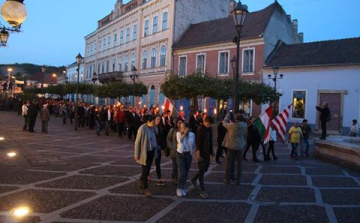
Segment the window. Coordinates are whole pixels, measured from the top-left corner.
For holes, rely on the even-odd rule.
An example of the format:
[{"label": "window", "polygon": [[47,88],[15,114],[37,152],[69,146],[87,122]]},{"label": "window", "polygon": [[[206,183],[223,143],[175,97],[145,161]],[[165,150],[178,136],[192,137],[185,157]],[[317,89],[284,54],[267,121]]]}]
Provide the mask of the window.
[{"label": "window", "polygon": [[128,56],[125,56],[125,60],[124,69],[125,72],[128,71],[128,63],[129,61]]},{"label": "window", "polygon": [[114,33],[114,46],[116,46],[117,42],[117,33]]},{"label": "window", "polygon": [[243,53],[243,71],[245,73],[253,73],[254,71],[254,50],[252,49],[248,50],[244,50]]},{"label": "window", "polygon": [[151,52],[151,68],[154,68],[156,65],[156,50],[154,47]]},{"label": "window", "polygon": [[147,52],[146,49],[143,53],[142,68],[142,69],[146,69],[147,67]]},{"label": "window", "polygon": [[106,63],[106,71],[108,74],[109,70],[109,60],[107,60]]},{"label": "window", "polygon": [[179,60],[180,60],[179,63],[179,76],[185,76],[186,74],[186,64],[187,60],[186,62],[187,58],[184,56],[182,57],[180,57]]},{"label": "window", "polygon": [[94,54],[96,54],[97,48],[96,43],[94,43]]},{"label": "window", "polygon": [[137,38],[137,27],[136,23],[133,27],[133,40],[136,40]]},{"label": "window", "polygon": [[98,67],[98,74],[100,74],[101,68],[101,64],[99,62]]},{"label": "window", "polygon": [[162,46],[160,52],[160,66],[165,66],[166,64],[166,46]]},{"label": "window", "polygon": [[103,60],[102,65],[102,73],[105,73],[105,64]]},{"label": "window", "polygon": [[92,74],[92,70],[93,66],[91,65],[90,65],[89,78],[90,78]]},{"label": "window", "polygon": [[121,71],[122,71],[122,57],[119,57],[118,63],[119,67],[118,70]]},{"label": "window", "polygon": [[115,66],[116,62],[114,57],[112,60],[112,69],[113,73],[115,70]]},{"label": "window", "polygon": [[158,23],[158,16],[155,16],[153,19],[153,33],[154,35],[157,31]]},{"label": "window", "polygon": [[293,91],[293,110],[292,117],[302,119],[306,117],[305,114],[306,108],[305,110],[306,102],[306,91],[300,90],[295,90],[297,91]]},{"label": "window", "polygon": [[199,73],[204,74],[205,72],[205,55],[203,54],[199,54],[201,55],[197,55],[196,64],[196,69],[197,73]]},{"label": "window", "polygon": [[135,69],[135,63],[136,57],[135,53],[133,53],[131,59],[131,71],[134,67]]},{"label": "window", "polygon": [[106,38],[104,38],[103,41],[103,50],[106,50]]},{"label": "window", "polygon": [[149,32],[149,20],[147,20],[145,21],[144,30],[144,37],[148,36]]},{"label": "window", "polygon": [[124,34],[123,31],[120,31],[120,45],[124,44],[123,43],[124,38]]},{"label": "window", "polygon": [[101,52],[102,48],[102,41],[100,39],[99,44],[99,52]]},{"label": "window", "polygon": [[90,47],[91,46],[87,45],[87,56],[89,56],[90,52]]},{"label": "window", "polygon": [[111,37],[109,35],[108,40],[108,48],[110,48],[111,44]]},{"label": "window", "polygon": [[127,28],[126,31],[126,43],[130,42],[130,28]]},{"label": "window", "polygon": [[229,52],[221,52],[219,58],[219,74],[228,74],[229,72]]},{"label": "window", "polygon": [[162,30],[166,30],[167,28],[168,14],[168,12],[164,12],[162,18]]},{"label": "window", "polygon": [[91,51],[90,55],[93,55],[93,51],[94,45],[92,43],[91,47]]}]

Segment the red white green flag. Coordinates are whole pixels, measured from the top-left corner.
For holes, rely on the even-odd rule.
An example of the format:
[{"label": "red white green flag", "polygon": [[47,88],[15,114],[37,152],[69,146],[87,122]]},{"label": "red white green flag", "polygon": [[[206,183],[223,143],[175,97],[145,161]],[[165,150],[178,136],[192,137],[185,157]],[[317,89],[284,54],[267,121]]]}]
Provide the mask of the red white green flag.
[{"label": "red white green flag", "polygon": [[266,143],[270,140],[270,136],[269,131],[272,114],[272,106],[270,105],[259,117],[255,119],[254,124],[257,128],[261,137],[263,142]]},{"label": "red white green flag", "polygon": [[165,97],[164,104],[164,111],[167,112],[165,111],[170,110],[172,115],[176,114],[175,113],[175,108],[171,102],[167,97]]}]

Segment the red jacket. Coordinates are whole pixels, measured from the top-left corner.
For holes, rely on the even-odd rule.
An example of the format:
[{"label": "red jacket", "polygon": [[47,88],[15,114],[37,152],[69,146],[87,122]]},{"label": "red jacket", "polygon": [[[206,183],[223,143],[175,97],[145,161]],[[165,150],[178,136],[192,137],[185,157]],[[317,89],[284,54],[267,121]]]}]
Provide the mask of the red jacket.
[{"label": "red jacket", "polygon": [[116,121],[117,122],[125,122],[125,112],[124,112],[120,110],[118,112],[117,110]]}]

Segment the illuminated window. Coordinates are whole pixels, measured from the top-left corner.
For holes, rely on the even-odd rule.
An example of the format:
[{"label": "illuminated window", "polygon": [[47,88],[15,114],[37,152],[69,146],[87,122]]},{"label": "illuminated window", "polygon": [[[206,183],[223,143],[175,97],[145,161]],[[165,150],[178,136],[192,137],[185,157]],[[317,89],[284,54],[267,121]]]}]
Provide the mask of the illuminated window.
[{"label": "illuminated window", "polygon": [[301,90],[297,91],[293,91],[293,108],[292,117],[294,118],[298,118],[302,119],[306,117],[305,113],[306,111],[306,91],[302,91]]}]

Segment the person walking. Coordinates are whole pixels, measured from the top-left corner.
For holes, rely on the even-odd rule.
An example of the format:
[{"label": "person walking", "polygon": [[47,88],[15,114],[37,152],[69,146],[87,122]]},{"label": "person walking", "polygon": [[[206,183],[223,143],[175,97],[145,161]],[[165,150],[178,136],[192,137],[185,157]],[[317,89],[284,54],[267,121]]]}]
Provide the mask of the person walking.
[{"label": "person walking", "polygon": [[198,128],[196,136],[196,150],[195,155],[198,162],[198,168],[199,170],[197,174],[191,179],[191,183],[192,183],[194,187],[196,187],[196,183],[199,178],[200,188],[201,189],[200,196],[201,198],[205,199],[209,196],[205,190],[204,183],[204,175],[207,171],[210,164],[210,156],[214,156],[213,149],[213,137],[212,128],[211,124],[212,124],[212,116],[208,116],[203,120],[203,124]]},{"label": "person walking", "polygon": [[176,122],[176,126],[175,126],[172,128],[170,130],[167,136],[167,145],[170,151],[170,156],[172,163],[172,172],[171,176],[174,182],[174,184],[178,184],[178,172],[177,155],[177,151],[176,153],[177,147],[177,140],[176,135],[180,128],[180,125],[184,122],[180,119],[179,118]]},{"label": "person walking", "polygon": [[226,184],[230,184],[231,170],[232,165],[234,159],[236,159],[237,165],[237,173],[236,184],[240,186],[240,182],[242,171],[242,152],[245,146],[245,138],[246,130],[247,126],[245,118],[240,114],[238,114],[235,119],[236,123],[227,123],[223,120],[223,125],[227,130],[227,132],[222,145],[227,148],[227,156],[226,169],[224,183]]},{"label": "person walking", "polygon": [[126,118],[125,113],[125,106],[123,105],[122,104],[118,110],[117,109],[116,116],[116,121],[118,128],[118,134],[121,139],[123,134]]},{"label": "person walking", "polygon": [[28,100],[25,102],[24,103],[22,107],[22,115],[24,118],[24,122],[23,131],[27,131],[28,123],[28,108],[30,105],[30,101]]},{"label": "person walking", "polygon": [[164,137],[163,133],[164,129],[163,125],[161,123],[161,117],[160,115],[156,115],[155,121],[154,124],[154,129],[156,137],[157,145],[157,151],[158,155],[156,159],[155,159],[157,178],[158,176],[157,185],[160,186],[164,186],[165,184],[165,180],[162,179],[161,168],[161,152],[163,145],[164,141],[163,137]]},{"label": "person walking", "polygon": [[355,119],[352,120],[352,125],[350,129],[350,136],[353,137],[357,137],[358,135],[359,125],[358,127],[357,120]]},{"label": "person walking", "polygon": [[103,121],[105,125],[105,135],[109,136],[109,130],[111,126],[111,123],[113,119],[113,113],[112,115],[111,105],[107,105],[106,107],[107,108],[103,110]]},{"label": "person walking", "polygon": [[261,142],[261,137],[257,128],[253,123],[254,120],[251,116],[249,119],[250,124],[247,129],[247,145],[243,154],[243,159],[246,160],[246,154],[250,147],[250,146],[252,147],[253,159],[254,162],[259,162],[259,161],[256,154],[258,149]]},{"label": "person walking", "polygon": [[29,132],[35,132],[34,129],[36,121],[37,116],[38,114],[38,110],[37,101],[35,100],[34,99],[33,103],[31,103],[28,110],[29,126]]},{"label": "person walking", "polygon": [[144,195],[148,198],[152,196],[152,194],[148,188],[148,178],[152,163],[154,158],[156,159],[158,157],[157,150],[157,146],[156,137],[154,129],[154,124],[155,116],[147,115],[143,117],[145,122],[139,129],[135,140],[134,153],[134,157],[136,162],[142,166],[142,172],[139,183],[139,188],[144,190]]},{"label": "person walking", "polygon": [[41,131],[44,133],[48,133],[48,123],[50,119],[50,114],[49,110],[47,106],[47,104],[44,104],[42,109],[41,110],[40,118],[42,123]]},{"label": "person walking", "polygon": [[325,124],[331,120],[331,116],[330,111],[328,107],[328,103],[326,102],[324,102],[322,107],[318,106],[316,106],[316,108],[320,113],[320,120],[321,124],[322,134],[320,138],[322,140],[326,140],[327,134],[327,125]]},{"label": "person walking", "polygon": [[176,192],[176,196],[181,197],[186,196],[185,187],[192,160],[192,156],[195,150],[195,135],[194,133],[190,131],[190,127],[189,123],[182,123],[181,122],[179,131],[176,133],[177,143],[177,162],[179,169],[179,179],[178,186]]},{"label": "person walking", "polygon": [[101,121],[102,119],[102,107],[101,105],[99,106],[95,109],[94,117],[95,115],[95,127],[97,136],[100,136]]},{"label": "person walking", "polygon": [[296,122],[293,124],[295,125],[290,128],[289,133],[290,141],[292,149],[291,150],[291,157],[298,157],[297,150],[298,144],[299,146],[300,141],[303,136],[302,135],[302,131],[300,127],[298,126],[298,122]]},{"label": "person walking", "polygon": [[[227,153],[227,151],[226,147],[222,146],[222,144],[227,132],[227,129],[224,127],[223,122],[220,122],[218,125],[217,129],[218,131],[217,144],[216,161],[217,164],[221,164],[220,159],[220,157],[223,157],[223,152]],[[225,115],[223,115],[222,121],[224,121],[225,117]]]},{"label": "person walking", "polygon": [[269,133],[270,135],[269,145],[266,156],[267,160],[270,160],[270,152],[272,153],[274,161],[275,160],[279,159],[277,158],[279,157],[276,157],[274,150],[274,145],[277,140],[277,133],[275,129],[274,131],[274,129],[270,127]]},{"label": "person walking", "polygon": [[308,123],[307,119],[304,119],[301,126],[302,133],[303,137],[300,142],[300,149],[301,157],[303,157],[304,153],[304,146],[305,148],[305,154],[308,158],[309,155],[308,150],[309,152],[310,144],[310,140],[311,128],[308,124]]}]

